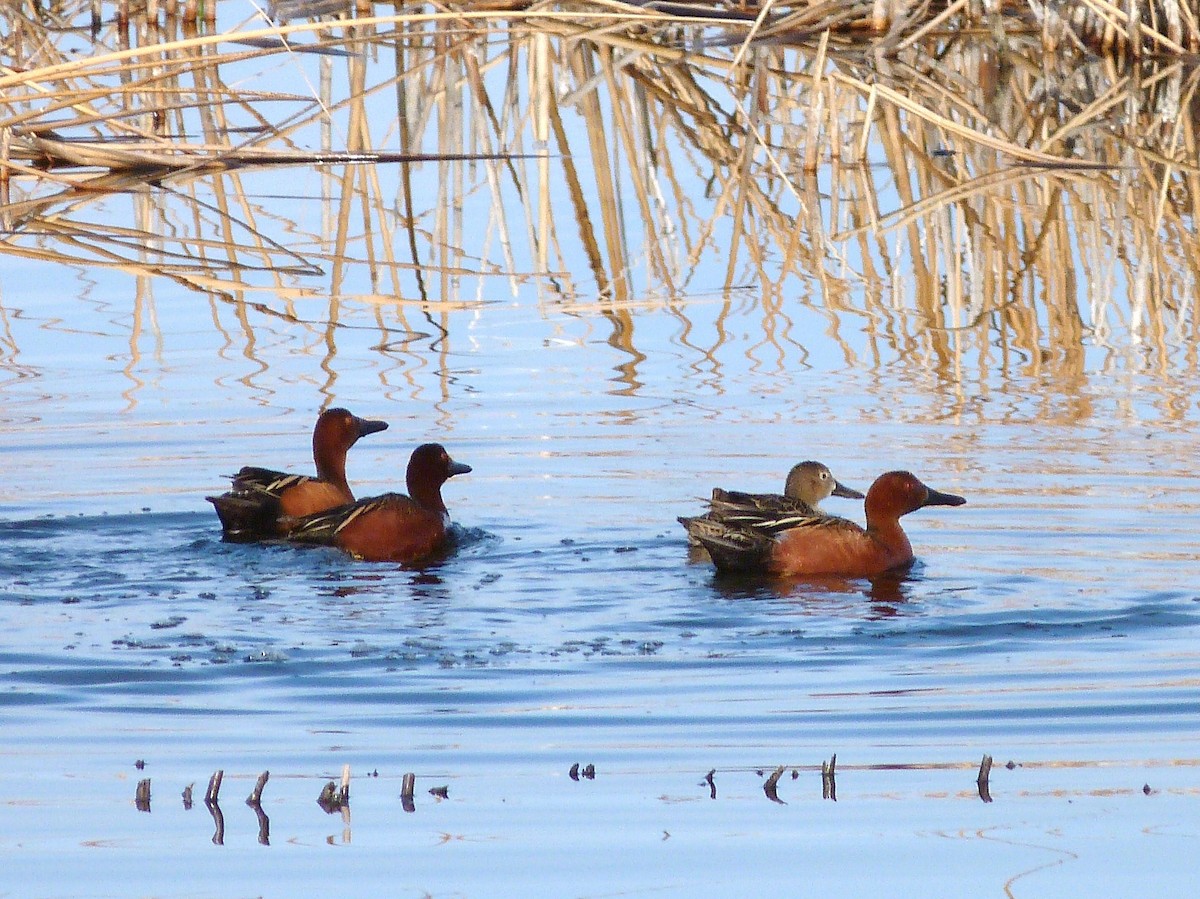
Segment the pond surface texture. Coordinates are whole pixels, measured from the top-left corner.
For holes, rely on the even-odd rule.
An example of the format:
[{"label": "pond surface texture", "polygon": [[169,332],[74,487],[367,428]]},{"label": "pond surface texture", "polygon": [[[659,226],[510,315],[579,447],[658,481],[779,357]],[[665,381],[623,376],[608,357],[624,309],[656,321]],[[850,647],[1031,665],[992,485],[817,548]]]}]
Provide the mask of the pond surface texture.
[{"label": "pond surface texture", "polygon": [[[663,298],[560,297],[486,278],[477,297],[396,305],[313,278],[291,293],[197,291],[195,274],[61,261],[23,253],[0,256],[0,657],[2,894],[18,896],[501,896],[1193,896],[1200,812],[1199,382],[1188,295],[1147,340],[1128,283],[1117,277],[1102,309],[1080,285],[1079,341],[1062,343],[1054,311],[1034,308],[1033,336],[996,316],[957,332],[906,308],[915,275],[901,264],[876,306],[872,286],[844,296],[801,274],[767,297],[748,276],[731,288],[718,244],[688,271],[689,289]],[[311,427],[319,410],[336,404],[391,424],[350,451],[349,479],[360,497],[400,488],[413,446],[435,439],[474,470],[444,487],[458,543],[449,558],[419,570],[353,561],[333,549],[225,544],[206,498],[244,463],[309,472]],[[884,470],[903,467],[968,504],[922,510],[904,519],[919,562],[898,582],[785,583],[720,578],[689,550],[675,516],[698,513],[713,486],[774,492],[794,462],[824,460],[844,484],[863,490]],[[277,220],[281,247],[295,222],[320,218],[319,172],[303,170],[240,186]],[[144,228],[136,194],[96,200],[88,215]],[[326,815],[315,800],[350,765],[351,812]],[[223,770],[221,840],[202,796],[214,771]],[[836,754],[836,799],[823,799],[821,766]],[[823,508],[862,521],[862,503],[830,498]],[[988,803],[975,779],[983,756],[993,757]],[[243,802],[263,770],[262,818]],[[151,779],[149,809],[135,807],[136,784]],[[405,774],[416,774],[412,805],[400,801]],[[371,281],[360,263],[341,285]],[[166,222],[179,198],[156,196]]]}]

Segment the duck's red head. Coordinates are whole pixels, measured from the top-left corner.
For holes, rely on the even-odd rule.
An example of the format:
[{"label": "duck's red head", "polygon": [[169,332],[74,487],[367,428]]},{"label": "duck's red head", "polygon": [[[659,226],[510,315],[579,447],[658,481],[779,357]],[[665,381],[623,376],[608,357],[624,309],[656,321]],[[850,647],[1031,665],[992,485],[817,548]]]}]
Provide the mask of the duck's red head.
[{"label": "duck's red head", "polygon": [[361,436],[387,429],[388,424],[383,421],[361,419],[342,408],[332,408],[321,413],[314,428],[313,437],[313,455],[319,479],[341,487],[347,495],[351,496],[345,475],[346,457],[347,452]]},{"label": "duck's red head", "polygon": [[894,521],[904,515],[926,506],[937,505],[958,506],[967,502],[963,497],[933,490],[908,471],[890,471],[878,477],[868,491],[865,503],[868,526],[873,522]]},{"label": "duck's red head", "polygon": [[314,428],[313,439],[314,457],[324,452],[337,451],[345,453],[360,437],[388,429],[388,422],[360,418],[352,414],[345,408],[338,407],[329,409],[321,413]]},{"label": "duck's red head", "polygon": [[413,452],[408,466],[406,480],[409,495],[423,505],[445,511],[439,490],[443,483],[451,477],[471,472],[472,468],[468,465],[454,461],[441,444],[429,443],[420,446]]}]

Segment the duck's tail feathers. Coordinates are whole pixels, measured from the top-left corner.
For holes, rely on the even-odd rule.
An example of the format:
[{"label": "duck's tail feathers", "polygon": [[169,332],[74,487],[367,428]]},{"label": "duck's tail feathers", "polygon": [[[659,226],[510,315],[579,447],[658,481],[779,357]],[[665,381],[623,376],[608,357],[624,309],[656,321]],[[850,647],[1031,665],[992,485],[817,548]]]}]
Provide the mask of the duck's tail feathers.
[{"label": "duck's tail feathers", "polygon": [[277,497],[258,491],[231,491],[220,495],[206,497],[214,506],[221,523],[223,539],[229,542],[253,542],[279,537],[277,523],[280,513],[280,504]]},{"label": "duck's tail feathers", "polygon": [[696,519],[689,533],[709,554],[718,570],[728,572],[761,571],[769,555],[774,542],[769,534],[735,527],[710,519]]},{"label": "duck's tail feathers", "polygon": [[697,546],[701,545],[697,534],[705,528],[705,524],[709,519],[707,515],[701,516],[688,517],[684,516],[677,517],[677,521],[681,524],[687,533],[688,543],[693,546]]}]

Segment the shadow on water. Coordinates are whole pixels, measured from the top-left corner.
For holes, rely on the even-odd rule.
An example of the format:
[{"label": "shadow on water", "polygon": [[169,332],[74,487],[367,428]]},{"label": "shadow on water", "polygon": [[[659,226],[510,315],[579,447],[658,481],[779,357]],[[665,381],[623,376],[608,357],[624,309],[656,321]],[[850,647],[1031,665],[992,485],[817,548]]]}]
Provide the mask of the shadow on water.
[{"label": "shadow on water", "polygon": [[[832,577],[779,578],[741,573],[721,572],[714,573],[713,586],[719,594],[731,599],[760,599],[764,598],[788,600],[819,610],[821,614],[828,614],[831,609],[839,608],[848,610],[864,599],[869,607],[868,618],[886,618],[902,614],[902,607],[914,593],[908,582],[920,579],[921,566],[919,562],[906,571],[888,573],[872,579]],[[689,562],[707,562],[706,553],[689,546]]]}]

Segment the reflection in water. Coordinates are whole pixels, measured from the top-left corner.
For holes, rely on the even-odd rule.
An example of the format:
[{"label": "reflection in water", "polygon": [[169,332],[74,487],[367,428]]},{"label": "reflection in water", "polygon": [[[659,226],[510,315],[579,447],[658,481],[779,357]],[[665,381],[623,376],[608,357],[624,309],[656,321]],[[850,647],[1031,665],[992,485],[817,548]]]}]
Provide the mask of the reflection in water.
[{"label": "reflection in water", "polygon": [[619,364],[615,369],[619,374],[616,380],[625,385],[615,390],[615,396],[637,396],[643,385],[637,378],[637,365],[647,358],[635,348],[633,340],[634,336],[634,321],[629,309],[607,310],[605,314],[612,326],[612,332],[608,340],[609,345],[629,356],[628,360]]},{"label": "reflection in water", "polygon": [[257,839],[260,845],[270,845],[270,822],[269,818],[258,802],[250,802],[248,799],[247,803],[254,812],[256,816],[258,824],[258,830]]},{"label": "reflection in water", "polygon": [[[796,602],[810,615],[827,615],[833,613],[873,620],[888,619],[899,614],[910,593],[906,586],[909,572],[893,572],[870,580],[833,577],[780,578],[713,571],[713,587],[724,597],[737,600],[782,599]],[[708,557],[702,548],[689,547],[688,554],[691,561],[708,563]],[[858,598],[870,600],[870,605],[862,606],[857,603]]]},{"label": "reflection in water", "polygon": [[[679,342],[720,388],[722,348],[735,298],[755,303],[759,334],[744,350],[752,370],[803,368],[815,336],[800,329],[793,303],[818,310],[847,367],[907,364],[956,386],[976,367],[982,377],[1016,372],[1059,385],[1058,396],[1077,396],[1089,343],[1151,370],[1166,371],[1195,334],[1190,312],[1173,298],[1192,294],[1197,249],[1188,225],[1195,202],[1186,143],[1197,77],[1179,65],[1143,61],[1130,79],[1101,61],[1044,58],[1039,35],[1011,33],[1003,49],[954,32],[870,58],[820,43],[743,42],[745,24],[682,25],[713,37],[703,56],[679,52],[672,25],[541,18],[525,9],[526,31],[490,31],[484,15],[292,22],[287,47],[260,34],[253,49],[208,37],[137,28],[130,51],[57,70],[67,51],[35,16],[18,24],[43,56],[1,79],[0,129],[12,134],[8,251],[50,262],[119,267],[141,278],[130,339],[130,402],[139,391],[140,327],[155,329],[152,284],[167,279],[235,304],[249,386],[269,393],[261,345],[275,315],[299,324],[298,300],[325,297],[325,308],[306,323],[322,355],[320,392],[336,396],[347,328],[370,327],[393,358],[379,374],[386,392],[415,389],[410,370],[433,364],[444,379],[452,349],[450,321],[427,305],[529,295],[545,303],[601,296],[613,347],[630,358],[617,366],[621,394],[638,393],[647,345],[634,331],[640,296],[680,321]],[[52,120],[34,104],[49,89],[78,97],[78,121]],[[273,91],[245,88],[246,70],[267,70],[286,59],[286,84]],[[405,317],[414,305],[442,337],[421,348]],[[89,192],[27,163],[47,161],[82,172]],[[119,189],[133,192],[128,212],[96,216],[97,202],[116,209]],[[122,85],[109,104],[89,89],[107,81]],[[724,306],[692,301],[709,290],[725,290]],[[1162,111],[1174,102],[1181,116],[1168,128]],[[336,45],[306,54],[306,37]],[[155,168],[152,180],[129,170],[136,164]],[[863,329],[867,346],[841,336]],[[693,339],[712,327],[714,341]]]},{"label": "reflection in water", "polygon": [[219,806],[219,792],[223,777],[223,770],[219,769],[211,776],[206,792],[204,802],[214,822],[214,832],[211,840],[214,845],[224,845],[225,823],[223,813]]}]

